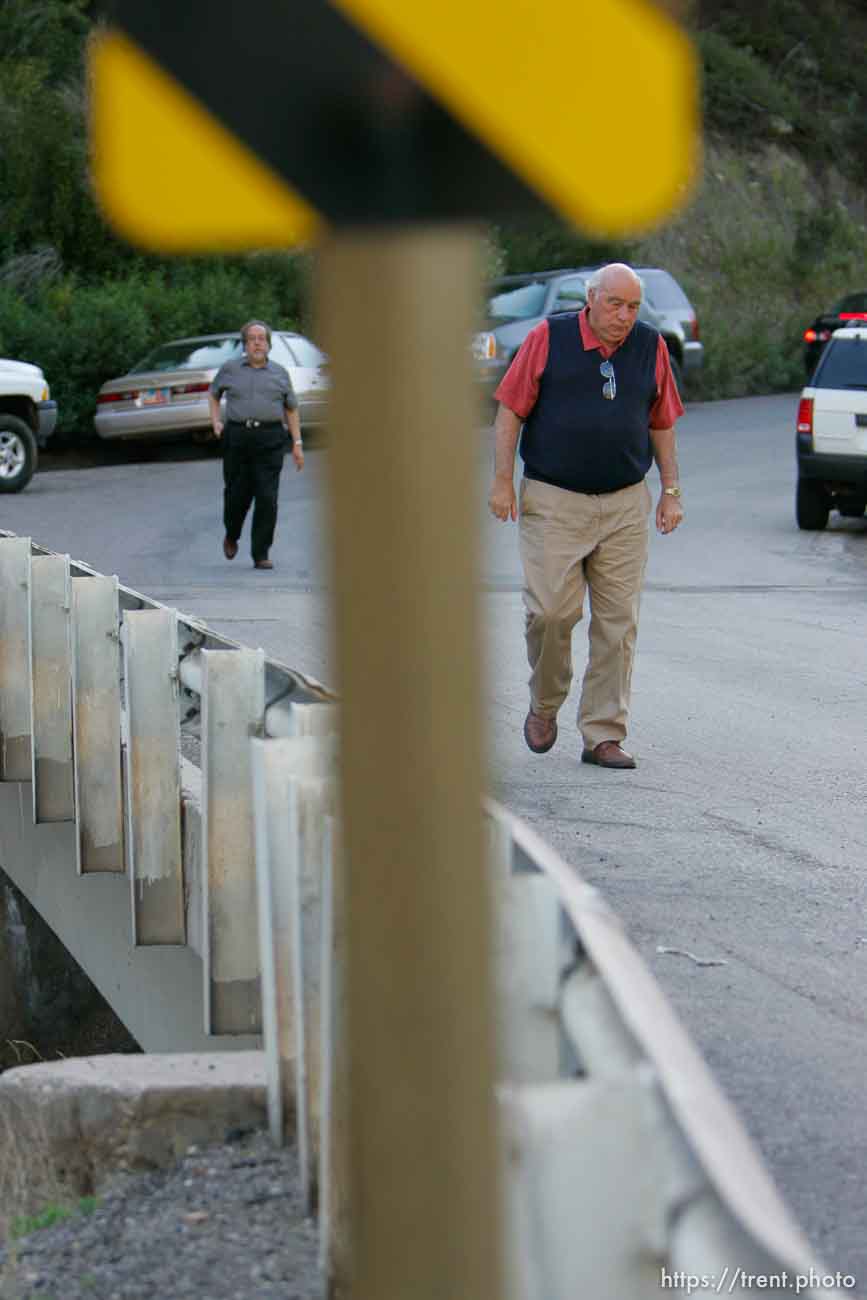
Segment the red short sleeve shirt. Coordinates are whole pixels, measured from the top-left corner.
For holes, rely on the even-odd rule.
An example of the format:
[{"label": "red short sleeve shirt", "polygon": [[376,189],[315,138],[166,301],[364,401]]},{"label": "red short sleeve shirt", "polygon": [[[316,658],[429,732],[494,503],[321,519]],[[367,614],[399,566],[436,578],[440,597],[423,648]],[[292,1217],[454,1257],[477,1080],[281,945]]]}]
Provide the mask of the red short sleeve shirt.
[{"label": "red short sleeve shirt", "polygon": [[[549,340],[548,321],[542,321],[530,331],[495,392],[495,398],[523,420],[527,419],[537,400],[540,380],[547,364]],[[671,369],[668,348],[663,338],[659,336],[656,361],[656,379],[657,397],[650,410],[649,425],[651,429],[665,429],[673,426],[684,410]],[[578,316],[579,339],[585,350],[598,349],[605,360],[613,356],[617,349],[608,347],[597,338],[590,326],[585,307]]]}]

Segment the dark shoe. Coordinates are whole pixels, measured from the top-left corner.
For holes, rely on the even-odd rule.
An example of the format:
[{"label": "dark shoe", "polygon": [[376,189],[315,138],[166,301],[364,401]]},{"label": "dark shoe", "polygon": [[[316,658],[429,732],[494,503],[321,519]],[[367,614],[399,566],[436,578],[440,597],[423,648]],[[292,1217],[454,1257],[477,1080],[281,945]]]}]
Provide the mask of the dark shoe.
[{"label": "dark shoe", "polygon": [[547,718],[539,716],[530,710],[527,715],[524,725],[524,737],[529,748],[535,753],[541,754],[550,750],[556,741],[558,732],[556,718]]},{"label": "dark shoe", "polygon": [[633,769],[637,766],[635,759],[623,750],[618,742],[611,740],[598,743],[593,749],[584,749],[581,756],[582,762],[613,769]]},{"label": "dark shoe", "polygon": [[267,558],[254,561],[254,567],[258,569],[272,570],[274,566],[271,560]]},{"label": "dark shoe", "polygon": [[223,552],[226,559],[230,560],[234,559],[238,551],[238,546],[237,542],[233,541],[226,535],[223,542]]}]

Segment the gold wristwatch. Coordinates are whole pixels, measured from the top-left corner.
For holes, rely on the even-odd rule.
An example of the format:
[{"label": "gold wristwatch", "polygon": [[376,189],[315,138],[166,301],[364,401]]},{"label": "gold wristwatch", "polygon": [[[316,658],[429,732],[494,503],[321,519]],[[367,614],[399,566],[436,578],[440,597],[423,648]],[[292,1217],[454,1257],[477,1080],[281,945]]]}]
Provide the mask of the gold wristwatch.
[{"label": "gold wristwatch", "polygon": [[671,496],[680,499],[683,494],[679,485],[665,487],[662,494]]}]

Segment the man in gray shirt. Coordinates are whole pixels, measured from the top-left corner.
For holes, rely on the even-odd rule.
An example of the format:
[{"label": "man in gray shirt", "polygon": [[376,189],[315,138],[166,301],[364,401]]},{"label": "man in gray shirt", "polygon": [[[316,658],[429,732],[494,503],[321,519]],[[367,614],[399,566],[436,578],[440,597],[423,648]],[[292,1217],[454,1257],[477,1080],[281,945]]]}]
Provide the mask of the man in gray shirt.
[{"label": "man in gray shirt", "polygon": [[[292,457],[298,472],[303,468],[304,458],[297,402],[287,370],[268,359],[272,333],[263,321],[249,321],[240,330],[245,355],[224,362],[211,383],[208,400],[214,435],[224,440],[224,556],[235,559],[242,528],[250,506],[254,504],[251,532],[251,554],[256,569],[273,569],[269,555],[276,524],[280,473],[282,469],[287,435],[292,438]],[[221,420],[220,397],[226,392],[226,424]]]}]

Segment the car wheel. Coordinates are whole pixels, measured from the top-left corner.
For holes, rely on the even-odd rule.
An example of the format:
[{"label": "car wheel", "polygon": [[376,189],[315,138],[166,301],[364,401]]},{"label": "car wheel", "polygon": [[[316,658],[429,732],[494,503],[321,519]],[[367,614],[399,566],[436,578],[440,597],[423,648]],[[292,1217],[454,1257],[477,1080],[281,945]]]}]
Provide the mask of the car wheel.
[{"label": "car wheel", "polygon": [[817,531],[825,529],[828,521],[830,510],[829,498],[821,484],[810,480],[799,479],[797,484],[796,503],[796,519],[800,530]]},{"label": "car wheel", "polygon": [[33,433],[23,420],[12,415],[0,414],[0,493],[12,493],[22,490],[31,479],[36,469],[38,458],[38,449]]}]

